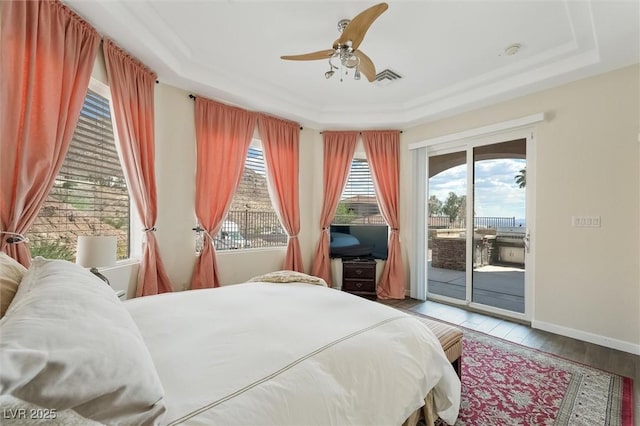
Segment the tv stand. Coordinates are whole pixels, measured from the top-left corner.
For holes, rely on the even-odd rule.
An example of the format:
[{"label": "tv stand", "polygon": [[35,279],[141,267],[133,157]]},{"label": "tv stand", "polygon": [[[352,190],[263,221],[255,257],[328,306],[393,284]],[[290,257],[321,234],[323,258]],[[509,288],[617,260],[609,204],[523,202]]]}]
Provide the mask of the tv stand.
[{"label": "tv stand", "polygon": [[376,290],[376,261],[373,259],[365,259],[355,258],[353,259],[342,259],[342,266],[343,271],[342,280],[342,290],[374,301],[377,297]]}]

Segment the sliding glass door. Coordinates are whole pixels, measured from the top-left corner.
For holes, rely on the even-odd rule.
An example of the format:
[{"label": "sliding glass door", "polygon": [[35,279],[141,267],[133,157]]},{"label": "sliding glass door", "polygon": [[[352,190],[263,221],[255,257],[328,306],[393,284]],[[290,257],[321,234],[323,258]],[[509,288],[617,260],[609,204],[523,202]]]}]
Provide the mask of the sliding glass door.
[{"label": "sliding glass door", "polygon": [[525,306],[524,299],[525,250],[524,241],[526,234],[526,199],[525,194],[526,180],[526,140],[523,139],[473,148],[474,189],[473,193],[474,207],[473,234],[473,266],[471,302],[519,313],[524,313]]},{"label": "sliding glass door", "polygon": [[526,139],[516,139],[511,141],[481,145],[469,143],[461,147],[428,151],[427,215],[427,295],[431,298],[502,313],[525,314],[525,271],[528,233],[526,222]]},{"label": "sliding glass door", "polygon": [[449,153],[430,156],[428,169],[431,176],[428,181],[428,191],[429,195],[427,208],[428,246],[428,290],[431,295],[438,295],[465,301],[467,297],[467,276],[466,210],[467,202],[466,198],[468,182],[466,151],[457,151]]}]

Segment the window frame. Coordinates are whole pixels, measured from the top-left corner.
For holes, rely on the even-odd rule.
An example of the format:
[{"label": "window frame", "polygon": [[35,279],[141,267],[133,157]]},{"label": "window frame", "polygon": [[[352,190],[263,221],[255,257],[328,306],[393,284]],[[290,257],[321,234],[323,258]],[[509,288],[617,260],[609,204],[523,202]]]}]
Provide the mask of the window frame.
[{"label": "window frame", "polygon": [[131,194],[129,179],[123,165],[123,158],[120,146],[119,133],[115,116],[115,111],[110,87],[108,84],[92,76],[91,77],[87,88],[109,100],[109,106],[112,116],[112,123],[114,142],[127,187],[129,195],[129,258],[121,259],[116,262],[116,266],[139,262],[142,257],[142,250],[144,234],[142,221],[137,212],[137,205],[134,198]]},{"label": "window frame", "polygon": [[[134,262],[141,257],[142,226],[135,207],[135,202],[131,194],[128,181],[125,173],[120,149],[114,109],[111,93],[109,86],[105,83],[92,76],[87,87],[87,91],[83,100],[83,106],[90,89],[91,90],[108,101],[111,117],[111,122],[113,133],[113,139],[119,163],[124,175],[127,190],[129,209],[128,238],[128,257],[126,258],[117,260],[116,267],[120,265]],[[79,122],[79,120],[74,129],[74,136]],[[67,151],[63,163],[69,154]],[[48,191],[51,193],[53,187]],[[111,268],[103,268],[106,270]],[[73,247],[74,252],[76,247]]]}]

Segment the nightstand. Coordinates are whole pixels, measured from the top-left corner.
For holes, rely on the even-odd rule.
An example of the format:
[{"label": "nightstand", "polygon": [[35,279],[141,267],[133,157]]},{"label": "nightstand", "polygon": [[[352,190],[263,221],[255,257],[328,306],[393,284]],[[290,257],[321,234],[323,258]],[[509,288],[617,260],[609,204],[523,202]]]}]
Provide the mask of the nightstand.
[{"label": "nightstand", "polygon": [[343,266],[342,290],[365,298],[374,300],[377,298],[376,289],[376,264],[375,260],[365,259],[355,259],[351,260],[343,260],[342,264]]}]

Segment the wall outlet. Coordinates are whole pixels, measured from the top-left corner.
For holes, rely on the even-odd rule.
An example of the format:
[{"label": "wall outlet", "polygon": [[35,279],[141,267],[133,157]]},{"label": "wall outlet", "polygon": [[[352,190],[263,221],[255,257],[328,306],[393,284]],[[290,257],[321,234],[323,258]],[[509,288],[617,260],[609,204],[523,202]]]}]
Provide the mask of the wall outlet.
[{"label": "wall outlet", "polygon": [[571,221],[573,227],[601,227],[601,216],[572,216]]}]

